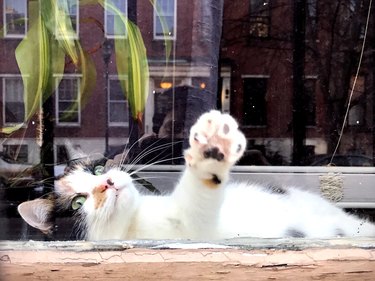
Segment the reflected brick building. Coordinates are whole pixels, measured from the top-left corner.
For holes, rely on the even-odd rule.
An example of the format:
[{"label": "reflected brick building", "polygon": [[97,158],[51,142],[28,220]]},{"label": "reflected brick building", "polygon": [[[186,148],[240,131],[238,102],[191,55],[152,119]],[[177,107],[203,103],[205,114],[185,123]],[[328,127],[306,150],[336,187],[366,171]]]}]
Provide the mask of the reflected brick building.
[{"label": "reflected brick building", "polygon": [[[52,97],[52,108],[57,162],[64,159],[61,155],[69,154],[65,147],[81,149],[88,154],[104,154],[106,142],[111,147],[127,144],[131,124],[128,106],[121,89],[119,81],[128,78],[117,74],[116,59],[113,40],[126,40],[127,36],[126,31],[113,28],[117,15],[99,5],[80,5],[78,0],[56,0],[57,6],[71,16],[74,31],[72,37],[79,40],[84,50],[88,52],[96,70],[96,81],[91,81],[90,91],[82,94],[82,74],[67,58],[64,73],[54,73],[54,77],[62,80]],[[205,20],[209,20],[213,15],[205,13],[201,1],[188,2],[172,0],[157,0],[167,26],[163,28],[159,17],[148,0],[136,1],[117,0],[112,3],[140,28],[146,48],[149,62],[150,84],[149,95],[144,117],[143,130],[140,134],[157,134],[157,127],[154,123],[154,113],[157,106],[154,97],[168,89],[180,86],[190,86],[215,95],[217,84],[210,81],[209,76],[217,76],[217,67],[211,67],[212,62],[210,34],[205,34]],[[0,44],[0,88],[2,89],[0,122],[2,127],[11,126],[22,123],[25,115],[23,93],[25,85],[16,62],[15,51],[20,42],[27,37],[30,26],[30,14],[38,1],[19,0],[15,1],[1,0],[0,5],[0,20],[5,23]],[[1,150],[13,156],[18,155],[21,160],[35,163],[39,161],[39,147],[36,139],[40,134],[40,121],[36,115],[19,130],[9,137],[3,135]],[[109,50],[107,64],[104,58],[103,46],[107,46]],[[23,19],[13,27],[15,18]],[[58,40],[57,30],[54,39]],[[105,74],[108,69],[108,78]]]},{"label": "reflected brick building", "polygon": [[[218,99],[221,109],[234,115],[239,122],[248,139],[249,147],[258,149],[274,164],[290,164],[293,138],[293,1],[284,0],[270,1],[224,1],[222,37],[219,51],[220,11],[214,8],[216,1],[197,1],[157,0],[164,15],[164,28],[149,0],[117,0],[113,2],[119,10],[136,23],[140,30],[146,47],[150,70],[150,89],[141,134],[153,135],[159,132],[155,114],[162,107],[157,101],[167,89],[182,86],[188,86],[211,94],[218,93]],[[89,154],[97,153],[102,154],[106,149],[106,134],[109,147],[124,145],[128,140],[130,124],[127,103],[122,93],[119,81],[128,78],[117,75],[116,58],[111,43],[108,64],[103,60],[102,43],[126,37],[126,31],[115,30],[116,15],[98,5],[78,5],[78,0],[57,0],[58,4],[71,16],[75,33],[71,35],[78,39],[94,63],[97,75],[90,92],[80,97],[82,76],[74,65],[67,61],[64,73],[55,73],[56,79],[62,79],[52,98],[55,131],[56,161],[63,160],[67,141],[71,147],[79,148]],[[360,6],[342,6],[334,28],[331,19],[334,4],[323,1],[307,1],[306,25],[305,98],[306,156],[331,153],[333,144],[336,140],[353,78],[363,35],[363,26],[367,2]],[[15,49],[31,28],[29,21],[31,6],[38,1],[16,0],[0,0],[0,22],[5,24],[0,42],[0,112],[1,127],[17,124],[23,121],[24,113],[23,91],[25,87],[15,59]],[[372,52],[366,52],[354,93],[346,129],[339,152],[373,156],[373,90],[374,80]],[[2,135],[0,150],[19,157],[28,162],[39,162],[39,147],[36,141],[40,124],[38,116],[34,116],[24,127],[9,137]],[[370,20],[369,34],[373,34],[374,22]],[[338,32],[333,43],[332,28]],[[81,101],[74,107],[69,107],[77,100]]]},{"label": "reflected brick building", "polygon": [[[294,1],[281,0],[277,1],[224,1],[223,36],[221,46],[221,59],[222,67],[230,78],[230,111],[240,122],[249,142],[250,146],[262,150],[267,157],[276,164],[291,164],[291,154],[293,143],[293,96],[293,64]],[[340,3],[329,3],[325,1],[306,1],[305,71],[304,104],[298,105],[304,108],[306,118],[303,122],[306,129],[305,157],[321,154],[328,154],[332,153],[340,132],[349,96],[357,69],[365,29],[368,1],[344,1]],[[374,77],[373,58],[370,54],[374,46],[369,43],[373,40],[374,20],[370,18],[365,53],[356,83],[345,129],[338,153],[373,156]]]}]

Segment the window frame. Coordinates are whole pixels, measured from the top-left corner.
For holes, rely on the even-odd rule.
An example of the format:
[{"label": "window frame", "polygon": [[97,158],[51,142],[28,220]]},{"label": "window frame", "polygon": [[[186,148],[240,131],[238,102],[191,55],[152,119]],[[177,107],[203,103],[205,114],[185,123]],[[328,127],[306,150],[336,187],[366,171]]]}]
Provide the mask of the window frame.
[{"label": "window frame", "polygon": [[[127,81],[128,79],[128,77],[126,76],[110,75],[108,76],[107,87],[108,91],[107,102],[108,110],[107,114],[108,114],[107,118],[108,122],[107,125],[110,127],[129,127],[129,121],[127,122],[111,122],[110,117],[111,110],[110,104],[111,106],[111,80],[119,80],[117,81],[123,80]],[[121,103],[125,104],[127,108],[127,112],[129,116],[129,108],[128,101],[124,96],[124,101],[121,101]],[[117,104],[120,101],[116,101]]]},{"label": "window frame", "polygon": [[[173,19],[173,34],[172,36],[162,35],[157,35],[156,29],[157,27],[157,22],[158,16],[156,12],[156,8],[153,9],[153,39],[156,40],[177,40],[177,2],[178,4],[177,0],[170,0],[174,2]],[[156,5],[158,1],[165,1],[163,0],[155,0],[155,5]]]},{"label": "window frame", "polygon": [[[74,34],[68,35],[67,39],[79,39],[79,21],[80,15],[79,0],[57,0],[55,7],[55,9],[58,9],[59,7],[59,1],[75,1],[76,3],[77,8],[76,11],[77,11],[75,16],[76,18],[76,27],[75,29],[73,28],[74,32],[75,31]],[[58,40],[60,40],[64,38],[62,35],[57,32],[58,30],[57,25],[58,19],[55,19],[55,28],[54,32],[55,34],[55,38]],[[72,16],[69,12],[69,17],[73,17]],[[57,15],[57,12],[54,14]]]},{"label": "window frame", "polygon": [[[255,0],[250,0],[249,3],[249,8],[248,27],[248,31],[249,37],[254,38],[270,38],[271,18],[271,1],[267,0],[267,10],[263,11],[257,11],[253,12],[253,3],[251,3]],[[258,30],[258,27],[255,27],[259,24],[267,26],[267,32],[268,33],[263,36],[261,35],[257,32],[252,32],[253,28],[256,31]],[[262,15],[266,12],[266,15]]]},{"label": "window frame", "polygon": [[[267,94],[267,88],[264,96],[265,104],[265,111],[266,109],[265,116],[265,124],[258,125],[246,124],[245,123],[240,127],[247,128],[266,128],[268,127],[267,122],[267,102],[266,98]],[[241,78],[243,82],[243,91],[244,89],[244,83],[245,79],[267,79],[267,82],[270,78],[270,75],[262,75],[264,74],[256,75],[248,75],[244,74],[246,75],[241,75]],[[242,96],[245,97],[245,94]]]},{"label": "window frame", "polygon": [[[81,75],[73,74],[59,74],[54,76],[55,79],[62,79],[56,88],[55,97],[55,114],[56,126],[63,127],[77,127],[81,126],[81,122],[82,118],[81,113],[81,94],[80,90],[81,84]],[[59,101],[60,103],[59,94],[59,87],[63,79],[76,79],[77,83],[77,93],[78,111],[77,109],[78,121],[76,122],[60,122],[59,119]]]},{"label": "window frame", "polygon": [[[25,117],[26,113],[25,111],[24,113],[24,119],[23,121],[18,123],[10,122],[6,122],[6,82],[4,82],[8,79],[12,79],[19,78],[23,85],[23,91],[27,90],[27,82],[25,85],[23,78],[21,74],[2,74],[4,75],[0,75],[0,79],[2,80],[2,95],[3,105],[2,109],[3,113],[2,119],[3,117],[3,125],[6,126],[15,126],[22,125],[22,127],[26,127]],[[23,101],[24,106],[26,102],[27,104],[27,95]]]},{"label": "window frame", "polygon": [[3,24],[4,28],[3,33],[4,38],[17,39],[22,39],[27,37],[28,25],[28,1],[26,0],[22,0],[24,1],[25,15],[24,33],[22,34],[18,34],[8,33],[7,24],[6,2],[6,1],[7,0],[3,0]]},{"label": "window frame", "polygon": [[[128,33],[126,28],[125,26],[124,33],[124,34],[119,35],[113,34],[115,35],[108,34],[107,30],[108,26],[108,24],[107,17],[110,15],[117,16],[113,14],[109,14],[109,9],[105,8],[104,11],[104,34],[105,38],[110,39],[124,39],[128,38]],[[124,14],[123,14],[125,18],[128,18],[128,0],[120,0],[125,2],[125,9]],[[105,0],[104,8],[105,6],[106,8],[108,0]]]}]

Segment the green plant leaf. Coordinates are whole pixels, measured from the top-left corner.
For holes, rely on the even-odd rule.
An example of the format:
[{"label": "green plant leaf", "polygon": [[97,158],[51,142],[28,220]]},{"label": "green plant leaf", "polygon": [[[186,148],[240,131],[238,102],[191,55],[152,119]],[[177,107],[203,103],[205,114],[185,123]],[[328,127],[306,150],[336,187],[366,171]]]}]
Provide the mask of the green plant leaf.
[{"label": "green plant leaf", "polygon": [[149,71],[146,50],[141,34],[137,26],[132,23],[131,21],[127,20],[126,23],[128,39],[115,39],[115,48],[117,63],[117,70],[119,75],[126,75],[128,80],[120,80],[123,88],[126,92],[129,105],[134,119],[141,121],[148,95],[148,89]]},{"label": "green plant leaf", "polygon": [[70,17],[66,11],[67,8],[60,4],[67,3],[56,0],[49,0],[51,1],[46,1],[40,6],[42,18],[46,25],[50,33],[54,35],[54,38],[56,38],[66,54],[70,57],[74,64],[77,65],[78,63],[79,57],[76,46],[75,33],[72,22]]},{"label": "green plant leaf", "polygon": [[110,1],[101,1],[101,3],[105,9],[109,9],[117,15],[115,19],[115,30],[119,32],[125,29],[127,35],[125,39],[119,38],[114,39],[115,43],[116,62],[117,70],[119,76],[127,77],[127,79],[121,79],[120,82],[122,88],[127,98],[132,115],[132,117],[140,123],[142,122],[142,118],[148,94],[149,80],[149,70],[146,50],[141,33],[138,27],[124,16]]},{"label": "green plant leaf", "polygon": [[[39,10],[39,3],[36,1],[29,1],[29,16],[30,28],[26,36],[17,47],[15,51],[16,60],[23,80],[24,87],[25,123],[40,109],[41,103],[45,101],[55,90],[61,78],[53,77],[54,73],[64,73],[65,56],[64,51],[59,44],[51,35]],[[9,134],[21,128],[22,124],[14,126],[8,127],[2,129],[3,133]]]}]

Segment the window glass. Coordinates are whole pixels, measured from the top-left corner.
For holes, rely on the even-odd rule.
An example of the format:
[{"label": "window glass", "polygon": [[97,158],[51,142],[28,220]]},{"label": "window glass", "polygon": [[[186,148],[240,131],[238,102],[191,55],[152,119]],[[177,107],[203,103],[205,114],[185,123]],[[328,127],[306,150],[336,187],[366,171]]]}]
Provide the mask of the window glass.
[{"label": "window glass", "polygon": [[80,121],[80,109],[79,86],[79,78],[75,77],[64,77],[60,82],[56,92],[56,118],[57,124],[62,125],[79,125]]},{"label": "window glass", "polygon": [[307,117],[306,124],[308,126],[315,126],[316,124],[316,102],[315,98],[316,90],[316,78],[312,78],[306,77],[305,82],[304,80],[305,84],[306,106],[306,113]]},{"label": "window glass", "polygon": [[156,9],[154,11],[154,37],[157,39],[169,38],[171,39],[175,38],[175,34],[176,24],[175,20],[176,16],[176,0],[155,0]]},{"label": "window glass", "polygon": [[4,0],[3,12],[4,26],[4,35],[7,37],[16,37],[21,38],[25,36],[27,27],[27,0]]},{"label": "window glass", "polygon": [[56,24],[56,37],[61,38],[65,36],[72,38],[77,38],[79,33],[79,0],[57,0],[56,11],[55,26]]},{"label": "window glass", "polygon": [[[123,37],[123,39],[126,35],[126,30],[125,25],[121,25],[121,17],[127,17],[127,0],[119,0],[111,1],[106,0],[107,4],[110,7],[107,9],[105,9],[105,33],[107,38],[119,38]],[[110,8],[111,5],[115,6],[113,7],[115,8]],[[115,12],[114,9],[118,9]]]},{"label": "window glass", "polygon": [[119,79],[115,78],[111,78],[109,81],[109,125],[114,126],[128,126],[129,122],[129,113],[128,104],[126,100],[125,95],[122,90]]},{"label": "window glass", "polygon": [[4,125],[11,124],[16,124],[23,123],[25,117],[24,104],[23,87],[23,82],[21,77],[8,77],[3,79],[3,101]]},{"label": "window glass", "polygon": [[[0,112],[0,163],[0,195],[4,197],[5,211],[0,208],[0,216],[8,222],[5,234],[0,232],[0,239],[41,238],[34,230],[24,225],[15,208],[22,201],[48,194],[53,188],[53,179],[69,169],[77,160],[119,161],[130,169],[138,166],[165,172],[184,168],[184,151],[189,145],[190,128],[201,114],[215,108],[233,116],[246,137],[247,149],[236,170],[255,178],[257,169],[280,169],[283,173],[336,166],[338,171],[355,171],[355,177],[361,178],[366,168],[373,167],[375,154],[374,49],[375,20],[372,13],[368,18],[370,0],[355,1],[351,0],[334,1],[316,0],[299,1],[283,0],[191,1],[165,0],[62,0],[48,1],[2,0],[0,7]],[[178,175],[167,175],[164,183]],[[301,10],[297,3],[307,4]],[[300,175],[291,174],[292,179]]]},{"label": "window glass", "polygon": [[261,126],[267,126],[267,122],[266,118],[267,114],[266,104],[267,82],[268,78],[244,78],[244,125]]},{"label": "window glass", "polygon": [[270,23],[269,25],[270,17],[270,5],[269,1],[261,0],[252,0],[250,1],[249,24],[249,35],[255,37],[268,37],[269,35],[269,31]]}]

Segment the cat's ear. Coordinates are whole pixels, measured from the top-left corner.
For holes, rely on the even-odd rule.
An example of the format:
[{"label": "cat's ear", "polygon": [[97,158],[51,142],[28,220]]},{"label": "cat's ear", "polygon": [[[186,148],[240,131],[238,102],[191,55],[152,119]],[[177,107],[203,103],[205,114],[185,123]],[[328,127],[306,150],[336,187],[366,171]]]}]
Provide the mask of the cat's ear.
[{"label": "cat's ear", "polygon": [[18,207],[18,211],[21,216],[27,223],[33,227],[38,229],[46,234],[50,234],[52,230],[53,226],[50,220],[53,209],[53,204],[52,200],[46,199],[37,199],[28,201],[21,203]]}]

